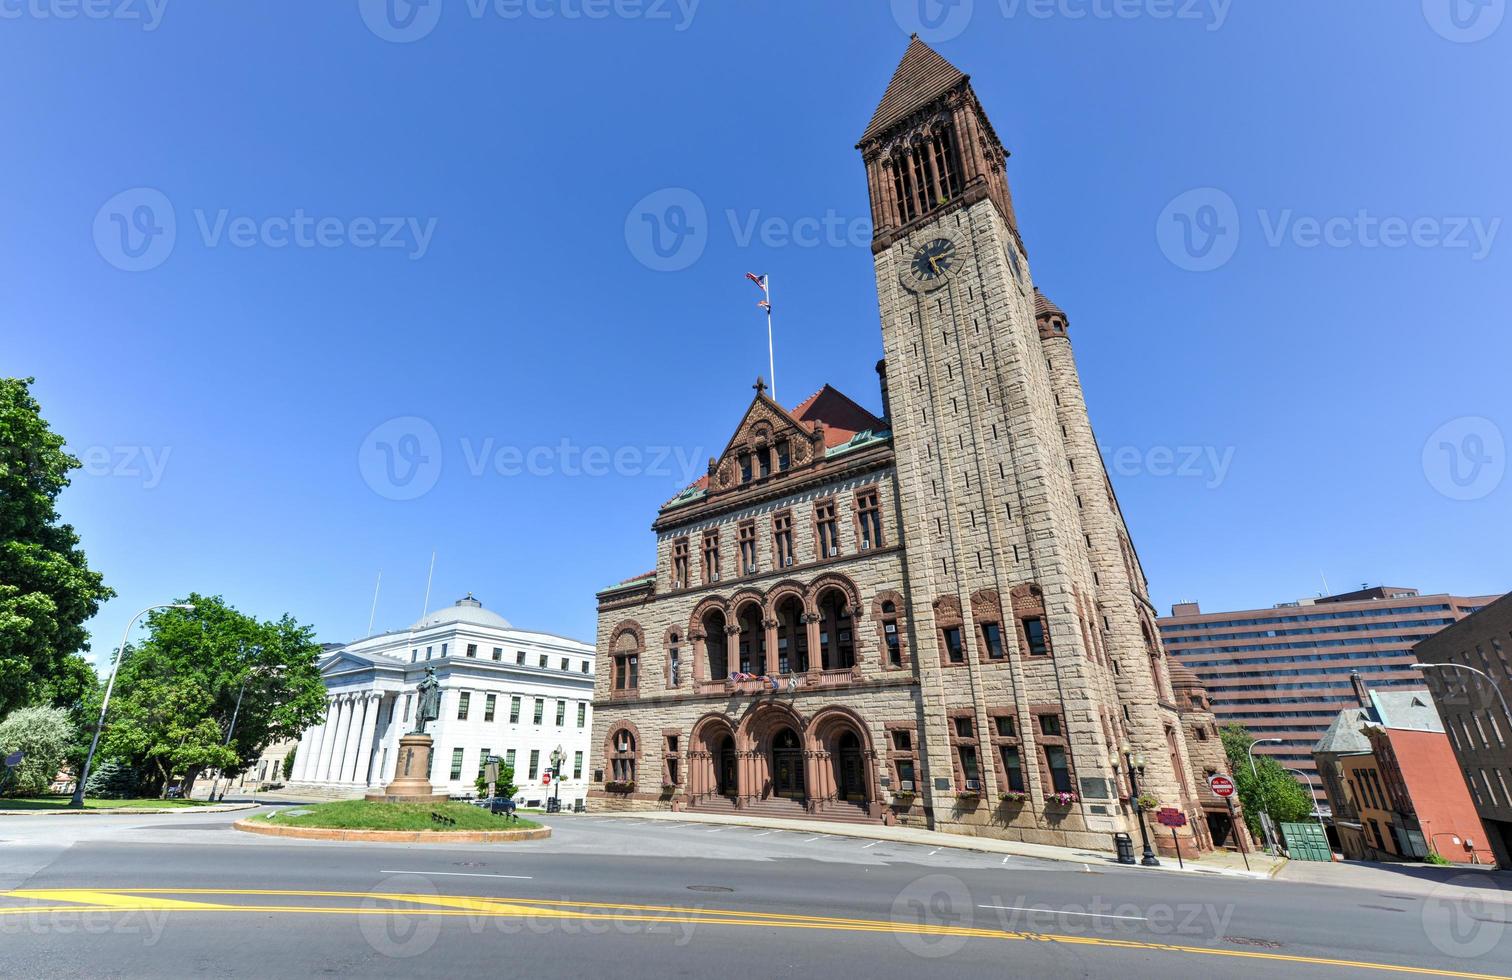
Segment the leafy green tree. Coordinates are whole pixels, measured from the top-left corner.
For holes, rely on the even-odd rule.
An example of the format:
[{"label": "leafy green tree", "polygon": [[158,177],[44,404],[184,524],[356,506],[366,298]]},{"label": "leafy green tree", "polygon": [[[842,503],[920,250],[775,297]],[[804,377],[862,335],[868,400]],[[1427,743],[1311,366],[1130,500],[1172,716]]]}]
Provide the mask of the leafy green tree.
[{"label": "leafy green tree", "polygon": [[74,744],[75,730],[67,711],[52,707],[31,707],[17,709],[0,721],[0,757],[6,757],[19,750],[23,755],[22,760],[12,773],[9,790],[20,795],[35,795],[47,792],[53,780],[66,760]]},{"label": "leafy green tree", "polygon": [[138,774],[126,764],[116,760],[107,760],[95,766],[90,775],[86,788],[86,793],[90,798],[103,799],[125,799],[137,797],[138,791]]},{"label": "leafy green tree", "polygon": [[185,775],[186,792],[200,771],[211,767],[235,777],[274,741],[296,738],[305,728],[320,721],[326,711],[325,690],[317,665],[321,650],[310,629],[286,615],[276,621],[259,621],[234,609],[221,598],[192,594],[183,601],[195,605],[195,610],[164,609],[148,614],[148,637],[122,660],[102,744],[105,756],[122,760],[151,775],[152,787],[164,793],[175,775]]},{"label": "leafy green tree", "polygon": [[1256,772],[1251,774],[1248,751],[1255,738],[1242,725],[1232,724],[1222,728],[1221,738],[1244,812],[1245,819],[1256,839],[1261,839],[1260,813],[1269,812],[1274,823],[1295,822],[1309,819],[1315,807],[1312,794],[1275,760],[1262,754],[1255,754]]},{"label": "leafy green tree", "polygon": [[61,523],[55,500],[70,482],[69,473],[82,464],[64,450],[64,438],[50,430],[29,390],[34,379],[0,378],[0,716],[35,699],[47,680],[69,670],[68,656],[89,647],[83,624],[96,613],[101,602],[115,595],[90,568],[72,526]]},{"label": "leafy green tree", "polygon": [[[501,760],[499,764],[499,778],[495,786],[495,796],[501,798],[512,798],[518,790],[514,783],[514,768]],[[479,774],[475,783],[478,798],[483,798],[487,796],[488,789],[486,773],[480,765]]]},{"label": "leafy green tree", "polygon": [[281,767],[283,779],[286,781],[292,778],[292,774],[296,760],[297,746],[290,749],[283,759]]}]

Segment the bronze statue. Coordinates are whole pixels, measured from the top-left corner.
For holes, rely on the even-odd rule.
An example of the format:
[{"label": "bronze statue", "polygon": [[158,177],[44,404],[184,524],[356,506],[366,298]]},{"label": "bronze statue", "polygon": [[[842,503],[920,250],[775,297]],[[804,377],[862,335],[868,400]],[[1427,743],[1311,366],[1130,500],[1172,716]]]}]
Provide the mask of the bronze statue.
[{"label": "bronze statue", "polygon": [[416,728],[414,733],[425,734],[427,724],[439,718],[441,696],[439,683],[436,679],[436,671],[433,666],[426,669],[426,675],[417,688],[418,694],[416,716]]}]

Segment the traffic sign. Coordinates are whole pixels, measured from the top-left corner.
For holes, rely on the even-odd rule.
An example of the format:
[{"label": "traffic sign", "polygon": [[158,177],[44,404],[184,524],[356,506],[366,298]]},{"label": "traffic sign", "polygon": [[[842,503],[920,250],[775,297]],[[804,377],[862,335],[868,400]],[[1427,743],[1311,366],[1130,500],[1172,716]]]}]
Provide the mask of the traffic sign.
[{"label": "traffic sign", "polygon": [[1235,783],[1227,776],[1220,774],[1214,774],[1208,778],[1208,783],[1213,793],[1221,798],[1226,799],[1234,795],[1236,791]]},{"label": "traffic sign", "polygon": [[1158,810],[1156,816],[1159,823],[1164,826],[1175,828],[1186,826],[1187,818],[1183,812],[1175,808],[1166,807]]}]

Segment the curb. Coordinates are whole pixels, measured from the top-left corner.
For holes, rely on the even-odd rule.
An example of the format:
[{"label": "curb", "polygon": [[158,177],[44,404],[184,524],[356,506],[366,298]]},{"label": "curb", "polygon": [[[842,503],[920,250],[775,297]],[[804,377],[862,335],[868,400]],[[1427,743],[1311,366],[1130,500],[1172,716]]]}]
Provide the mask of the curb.
[{"label": "curb", "polygon": [[226,813],[258,808],[262,804],[254,803],[238,803],[233,804],[186,807],[160,808],[137,807],[79,809],[38,809],[8,810],[0,809],[0,816],[130,815],[156,815]]},{"label": "curb", "polygon": [[289,826],[283,826],[243,819],[232,824],[233,830],[269,836],[312,840],[346,842],[443,844],[470,843],[492,844],[545,839],[552,835],[549,827],[516,830],[448,832],[352,830]]}]

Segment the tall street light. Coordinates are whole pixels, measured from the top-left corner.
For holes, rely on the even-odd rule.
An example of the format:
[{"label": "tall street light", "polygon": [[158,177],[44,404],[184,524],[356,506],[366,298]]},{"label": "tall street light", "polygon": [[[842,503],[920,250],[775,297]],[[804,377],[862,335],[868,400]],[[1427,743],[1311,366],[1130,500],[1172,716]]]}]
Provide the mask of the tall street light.
[{"label": "tall street light", "polygon": [[1332,859],[1332,851],[1323,817],[1322,811],[1314,794],[1310,777],[1301,770],[1290,767],[1282,767],[1299,777],[1301,781],[1307,788],[1309,795],[1313,801],[1313,815],[1317,817],[1320,829],[1323,835],[1323,842],[1329,853],[1330,863]]},{"label": "tall street light", "polygon": [[1138,818],[1143,850],[1141,862],[1142,866],[1157,867],[1160,863],[1153,853],[1146,825],[1144,810],[1139,804],[1139,795],[1137,771],[1145,767],[1145,757],[1141,754],[1136,754],[1127,742],[1119,747],[1126,761],[1131,793]]},{"label": "tall street light", "polygon": [[1413,669],[1420,671],[1437,668],[1444,669],[1453,669],[1469,672],[1485,679],[1490,685],[1499,698],[1505,714],[1510,725],[1512,725],[1512,710],[1509,710],[1507,701],[1495,679],[1484,671],[1470,666],[1451,662],[1445,663],[1420,663],[1412,664]]},{"label": "tall street light", "polygon": [[566,752],[560,744],[552,752],[550,758],[553,767],[554,797],[553,812],[560,812],[560,792],[561,770],[566,758]]},{"label": "tall street light", "polygon": [[1267,846],[1273,855],[1279,853],[1279,848],[1276,842],[1272,825],[1273,821],[1269,812],[1268,801],[1268,794],[1265,790],[1263,782],[1259,781],[1257,768],[1254,757],[1254,749],[1256,745],[1270,743],[1279,744],[1284,741],[1280,738],[1253,739],[1248,748],[1247,753],[1253,778],[1262,795],[1262,828],[1265,834]]},{"label": "tall street light", "polygon": [[178,609],[186,611],[194,611],[194,604],[180,603],[182,604],[160,604],[147,607],[136,614],[128,623],[113,663],[106,690],[82,773],[76,782],[74,794],[69,804],[70,808],[83,808],[85,788],[91,770],[116,677],[130,633],[138,619],[152,611],[160,609]]},{"label": "tall street light", "polygon": [[[273,676],[283,673],[283,667],[275,665],[271,667],[255,666],[249,669],[241,684],[232,717],[223,744],[223,748],[229,748],[234,734],[246,688],[254,676],[260,675],[267,676]],[[223,772],[218,770],[212,785],[209,797],[209,802],[215,802],[216,796],[216,789]],[[228,779],[227,790],[231,786]]]}]

